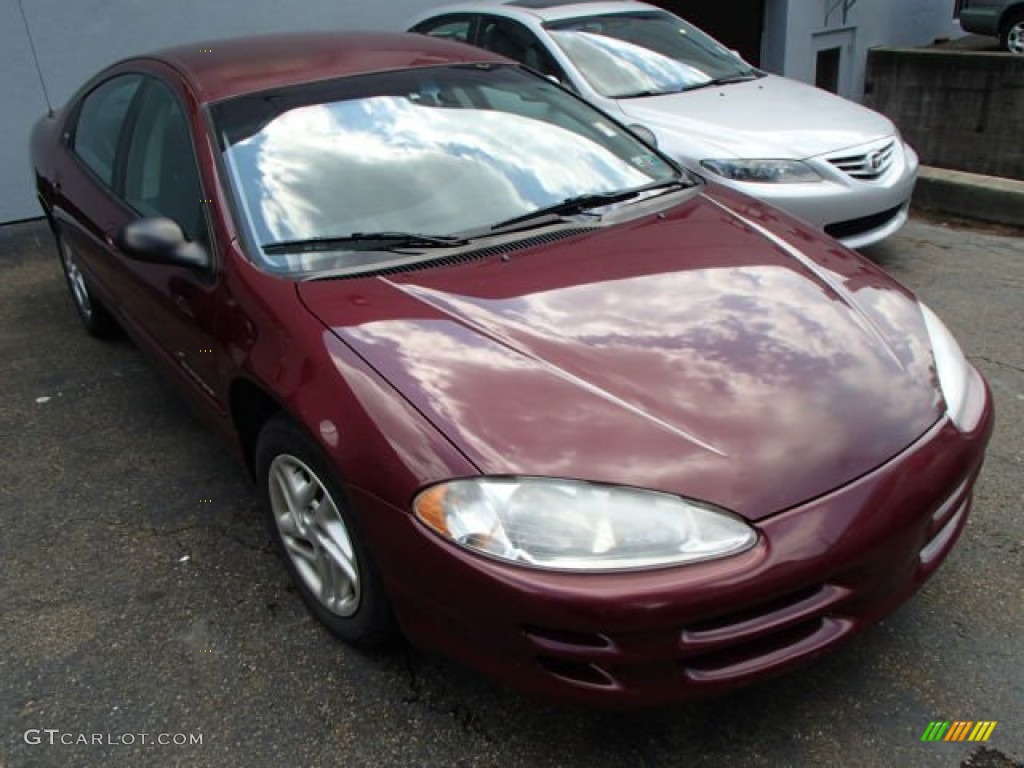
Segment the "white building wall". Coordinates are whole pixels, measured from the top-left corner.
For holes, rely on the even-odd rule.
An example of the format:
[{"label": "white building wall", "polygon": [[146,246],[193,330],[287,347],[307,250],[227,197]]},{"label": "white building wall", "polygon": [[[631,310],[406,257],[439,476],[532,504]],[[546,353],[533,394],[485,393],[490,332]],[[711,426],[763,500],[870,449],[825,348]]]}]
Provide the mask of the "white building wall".
[{"label": "white building wall", "polygon": [[928,44],[937,39],[957,37],[964,34],[953,17],[954,0],[767,0],[763,41],[763,65],[768,70],[814,84],[817,51],[837,46],[843,48],[839,94],[859,102],[863,93],[868,48],[880,46],[912,46]]},{"label": "white building wall", "polygon": [[62,104],[86,79],[106,65],[133,54],[189,42],[262,33],[340,28],[353,29],[373,28],[399,30],[412,14],[436,4],[441,0],[388,0],[384,2],[329,0],[247,0],[238,3],[215,0],[0,0],[0,158],[0,223],[39,216],[41,212],[35,200],[26,148],[32,124],[46,109],[43,88],[31,54],[30,38],[38,54],[40,75],[53,105]]},{"label": "white building wall", "polygon": [[762,37],[762,48],[761,67],[766,70],[781,75],[785,74],[785,63],[787,32],[789,24],[789,9],[791,0],[766,0],[764,11],[764,19]]}]

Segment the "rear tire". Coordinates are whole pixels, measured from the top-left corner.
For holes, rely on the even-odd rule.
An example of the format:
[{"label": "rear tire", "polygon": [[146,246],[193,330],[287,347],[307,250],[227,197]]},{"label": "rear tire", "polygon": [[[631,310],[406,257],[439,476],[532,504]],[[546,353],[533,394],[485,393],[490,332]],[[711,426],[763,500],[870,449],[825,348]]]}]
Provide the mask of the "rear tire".
[{"label": "rear tire", "polygon": [[1014,54],[1024,54],[1024,10],[1017,10],[1010,13],[1003,25],[1000,36],[1000,44],[1002,49]]},{"label": "rear tire", "polygon": [[81,267],[79,258],[70,241],[59,233],[55,232],[56,243],[61,264],[72,300],[82,323],[88,333],[96,338],[108,338],[116,333],[117,325],[113,318],[97,298],[89,286]]},{"label": "rear tire", "polygon": [[260,432],[255,455],[255,463],[271,536],[282,554],[288,572],[311,613],[335,635],[352,644],[367,647],[378,646],[396,638],[397,628],[382,583],[346,496],[322,449],[293,422],[281,414],[270,419]]}]

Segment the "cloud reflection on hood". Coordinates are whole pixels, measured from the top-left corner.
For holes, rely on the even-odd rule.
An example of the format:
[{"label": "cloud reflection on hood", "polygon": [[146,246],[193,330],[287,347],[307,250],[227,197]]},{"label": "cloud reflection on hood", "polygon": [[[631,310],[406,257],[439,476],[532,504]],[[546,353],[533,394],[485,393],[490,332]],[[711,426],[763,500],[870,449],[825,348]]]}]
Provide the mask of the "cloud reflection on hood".
[{"label": "cloud reflection on hood", "polygon": [[402,381],[405,395],[453,436],[485,471],[580,477],[661,489],[705,499],[756,517],[824,492],[878,465],[917,438],[938,418],[941,409],[929,373],[930,353],[926,338],[906,331],[919,325],[915,303],[897,291],[869,290],[870,316],[888,339],[903,338],[893,349],[866,331],[851,307],[798,269],[754,265],[647,275],[501,297],[439,290],[412,282],[394,283],[420,307],[419,316],[397,317],[337,331],[371,359],[391,381]]}]

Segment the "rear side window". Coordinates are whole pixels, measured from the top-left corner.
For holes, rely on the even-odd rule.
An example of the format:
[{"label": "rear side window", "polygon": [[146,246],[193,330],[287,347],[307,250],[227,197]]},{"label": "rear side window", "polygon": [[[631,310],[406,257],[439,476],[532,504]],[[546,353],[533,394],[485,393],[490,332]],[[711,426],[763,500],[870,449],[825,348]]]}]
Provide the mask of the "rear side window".
[{"label": "rear side window", "polygon": [[445,16],[422,23],[414,28],[415,32],[435,37],[463,42],[470,42],[472,23],[472,17],[464,15],[458,16]]},{"label": "rear side window", "polygon": [[72,146],[74,151],[89,168],[108,186],[113,187],[114,167],[120,134],[130,105],[142,81],[142,77],[138,75],[123,75],[112,79],[97,87],[84,98],[77,119]]},{"label": "rear side window", "polygon": [[527,28],[517,22],[502,18],[492,17],[482,17],[479,46],[519,62],[547,76],[551,76],[560,81],[564,81],[564,76],[557,64],[533,33]]}]

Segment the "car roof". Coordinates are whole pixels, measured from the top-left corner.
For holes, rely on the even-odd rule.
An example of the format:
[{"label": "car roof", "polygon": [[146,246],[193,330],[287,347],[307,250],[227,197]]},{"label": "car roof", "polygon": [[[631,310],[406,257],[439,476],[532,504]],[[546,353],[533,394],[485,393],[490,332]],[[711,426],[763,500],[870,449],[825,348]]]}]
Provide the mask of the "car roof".
[{"label": "car roof", "polygon": [[632,0],[616,0],[612,1],[592,0],[508,0],[501,4],[530,11],[540,18],[546,21],[557,20],[566,18],[643,10],[657,10],[654,6]]},{"label": "car roof", "polygon": [[176,69],[189,84],[200,102],[208,103],[264,90],[322,80],[384,71],[462,63],[503,62],[507,60],[496,54],[463,44],[420,35],[364,32],[317,32],[244,37],[202,42],[162,50],[125,61],[129,65],[135,61],[156,60]]},{"label": "car roof", "polygon": [[475,2],[462,2],[433,8],[420,14],[417,18],[419,21],[452,13],[493,13],[520,18],[534,18],[545,22],[585,16],[653,10],[659,9],[655,6],[636,0],[499,0],[495,1],[479,0]]}]

